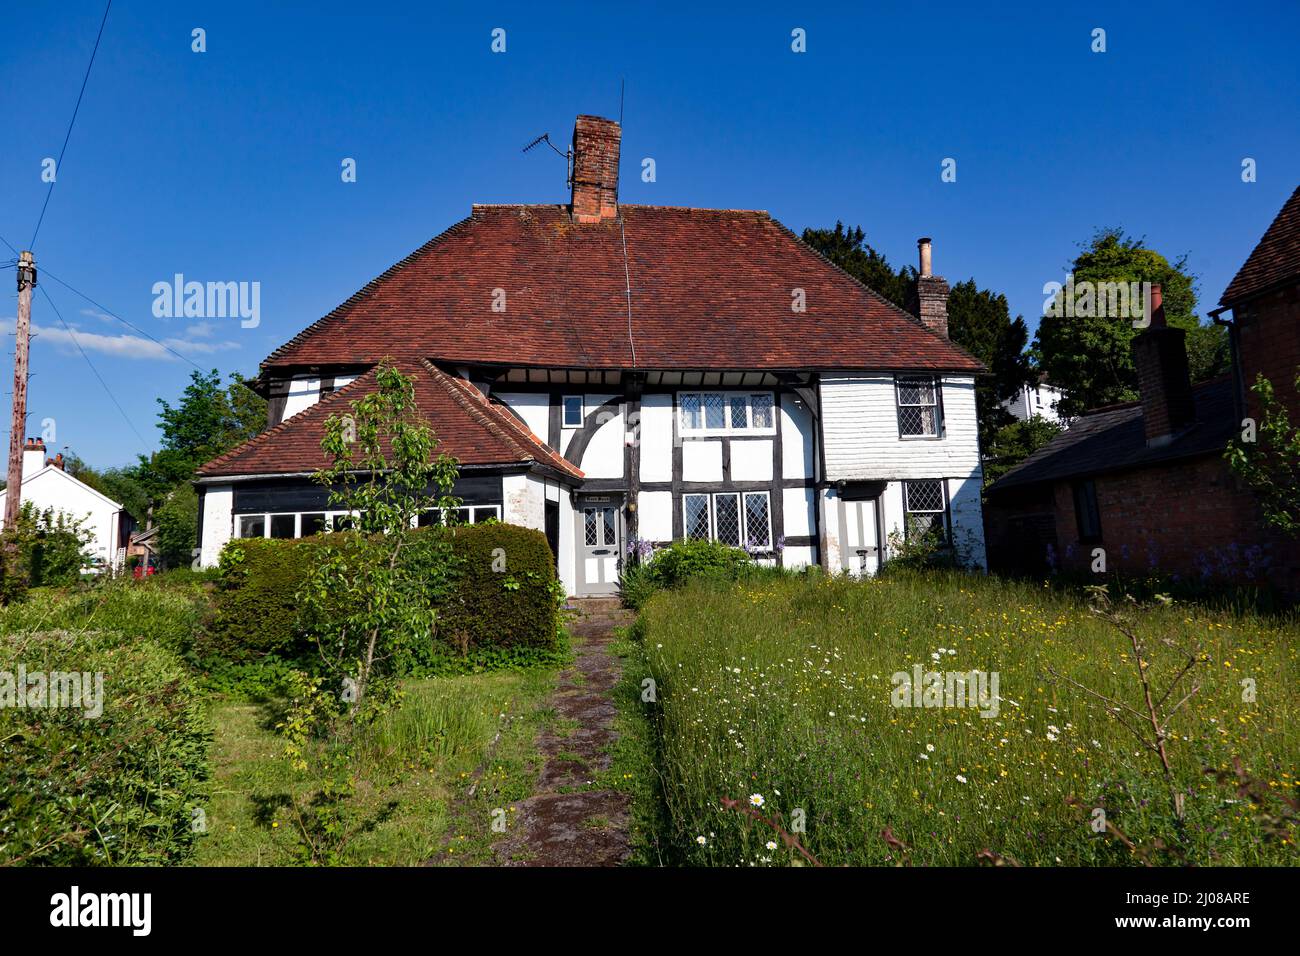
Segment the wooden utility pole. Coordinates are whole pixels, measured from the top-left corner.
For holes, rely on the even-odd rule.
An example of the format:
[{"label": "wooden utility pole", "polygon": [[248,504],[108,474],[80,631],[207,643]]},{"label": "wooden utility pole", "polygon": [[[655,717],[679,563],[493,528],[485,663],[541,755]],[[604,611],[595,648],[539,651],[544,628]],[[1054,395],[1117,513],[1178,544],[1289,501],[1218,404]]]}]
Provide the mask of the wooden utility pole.
[{"label": "wooden utility pole", "polygon": [[16,527],[20,509],[23,457],[25,444],[29,346],[31,322],[30,317],[32,290],[36,283],[36,272],[33,255],[30,251],[22,251],[16,269],[18,294],[11,434],[7,477],[4,528],[8,532]]}]

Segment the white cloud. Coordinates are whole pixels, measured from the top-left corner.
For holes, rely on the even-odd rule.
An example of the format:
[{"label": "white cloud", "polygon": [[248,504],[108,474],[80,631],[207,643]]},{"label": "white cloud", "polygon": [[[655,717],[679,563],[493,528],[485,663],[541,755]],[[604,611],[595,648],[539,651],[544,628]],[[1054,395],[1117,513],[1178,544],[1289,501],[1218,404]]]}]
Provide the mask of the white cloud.
[{"label": "white cloud", "polygon": [[[54,327],[33,325],[34,347],[38,348],[46,344],[54,344],[62,354],[76,355],[78,345],[85,351],[134,360],[180,361],[176,355],[166,349],[164,345],[182,355],[208,355],[240,348],[240,343],[231,340],[198,342],[192,337],[197,334],[207,337],[210,333],[195,333],[192,327],[186,331],[188,337],[173,337],[155,341],[138,335],[126,334],[111,335],[91,332],[72,326],[70,331],[61,326]],[[8,318],[3,321],[6,332],[12,333],[16,324],[16,319]]]}]

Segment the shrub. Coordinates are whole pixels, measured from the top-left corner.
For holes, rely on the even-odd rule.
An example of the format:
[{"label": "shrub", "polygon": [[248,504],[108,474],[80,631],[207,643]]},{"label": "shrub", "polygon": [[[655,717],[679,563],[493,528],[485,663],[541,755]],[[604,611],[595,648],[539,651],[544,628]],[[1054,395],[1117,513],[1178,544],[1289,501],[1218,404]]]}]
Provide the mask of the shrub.
[{"label": "shrub", "polygon": [[[177,865],[190,860],[202,825],[210,734],[196,689],[178,657],[150,641],[125,641],[114,632],[27,631],[0,636],[0,683],[0,697],[8,696],[0,710],[0,864],[61,865]],[[40,708],[14,706],[19,665],[28,673],[60,671],[102,675],[102,714],[88,718],[84,714],[95,706]]]},{"label": "shrub", "polygon": [[211,625],[196,641],[196,651],[200,661],[216,660],[232,663],[247,663],[272,655],[293,657],[305,649],[297,637],[298,601],[296,596],[312,565],[316,540],[312,538],[293,540],[249,538],[232,540],[223,548],[219,560],[220,577],[215,598],[215,615]]},{"label": "shrub", "polygon": [[489,523],[451,528],[454,551],[459,560],[456,584],[438,622],[438,644],[460,656],[481,656],[484,652],[496,650],[508,652],[553,650],[559,645],[562,629],[559,613],[565,595],[555,573],[554,559],[544,535],[539,531],[501,523]]},{"label": "shrub", "polygon": [[[450,597],[439,610],[433,637],[413,635],[397,640],[402,672],[439,673],[463,669],[463,665],[496,666],[546,659],[562,650],[560,608],[563,596],[548,544],[540,531],[495,522],[449,529],[428,528],[415,536],[448,535],[456,564]],[[220,560],[221,578],[215,595],[216,615],[208,634],[200,638],[197,656],[206,663],[249,663],[268,657],[307,661],[316,656],[315,644],[306,637],[312,624],[301,611],[297,595],[306,583],[322,539],[308,538],[295,540],[237,539],[225,545]],[[414,547],[402,553],[401,560],[423,561],[428,549]],[[334,532],[335,542],[348,533]]]},{"label": "shrub", "polygon": [[674,541],[671,546],[656,553],[648,562],[625,568],[621,582],[621,590],[624,601],[633,608],[640,608],[651,595],[659,590],[679,587],[688,580],[702,578],[724,581],[735,581],[755,571],[757,566],[751,563],[750,556],[743,550],[708,540]]},{"label": "shrub", "polygon": [[40,588],[29,591],[27,601],[0,609],[0,633],[41,630],[95,630],[115,633],[120,643],[150,640],[177,654],[188,654],[208,610],[208,601],[202,588],[194,585],[171,585],[155,580],[117,579],[68,589]]}]

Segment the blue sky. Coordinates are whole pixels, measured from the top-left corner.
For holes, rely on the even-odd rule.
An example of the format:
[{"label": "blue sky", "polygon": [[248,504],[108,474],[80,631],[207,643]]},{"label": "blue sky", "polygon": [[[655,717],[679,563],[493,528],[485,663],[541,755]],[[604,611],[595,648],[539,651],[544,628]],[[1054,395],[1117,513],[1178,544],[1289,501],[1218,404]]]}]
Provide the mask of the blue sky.
[{"label": "blue sky", "polygon": [[[1003,292],[1033,326],[1047,281],[1059,280],[1081,241],[1103,226],[1119,224],[1169,256],[1188,253],[1205,313],[1300,179],[1299,4],[1120,3],[854,4],[806,12],[803,3],[746,5],[744,13],[708,12],[700,4],[583,6],[402,3],[188,3],[116,0],[35,248],[38,265],[205,367],[252,374],[266,354],[414,248],[467,214],[473,202],[566,202],[563,162],[551,152],[519,150],[543,131],[566,145],[577,112],[618,117],[620,80],[626,79],[622,199],[636,203],[766,209],[792,228],[855,223],[896,263],[913,261],[917,236],[933,236],[935,272]],[[63,332],[43,293],[35,297],[29,434],[53,418],[57,441],[98,467],[124,463],[157,442],[155,397],[176,398],[192,369],[45,277],[42,282],[124,411],[123,416]],[[0,158],[0,236],[26,249],[45,197],[41,160],[58,155],[103,11],[100,0],[35,1],[23,7],[24,28],[0,30],[0,79],[9,104]],[[178,273],[189,279],[261,283],[260,324],[154,318],[152,286]],[[0,316],[11,328],[15,305],[12,269],[5,271]],[[191,30],[206,29],[207,52],[191,52]],[[657,182],[640,181],[643,157],[656,160]],[[341,182],[343,158],[357,160],[357,182]],[[1245,157],[1256,159],[1258,182],[1240,180]],[[941,183],[941,162],[956,159],[957,181]],[[506,53],[491,52],[491,31],[506,30]],[[790,50],[794,28],[806,30],[807,53]],[[1106,53],[1090,51],[1097,27],[1106,29]],[[0,367],[6,407],[11,358]]]}]

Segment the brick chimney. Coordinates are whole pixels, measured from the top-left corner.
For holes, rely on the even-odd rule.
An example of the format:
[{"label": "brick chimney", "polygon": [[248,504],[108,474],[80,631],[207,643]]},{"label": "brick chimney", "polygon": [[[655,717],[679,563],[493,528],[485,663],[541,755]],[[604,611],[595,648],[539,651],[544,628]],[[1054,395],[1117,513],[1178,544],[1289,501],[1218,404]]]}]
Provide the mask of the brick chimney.
[{"label": "brick chimney", "polygon": [[944,277],[932,275],[931,238],[925,237],[918,240],[919,258],[919,272],[908,309],[913,314],[927,327],[944,338],[948,338],[948,323],[947,304],[950,288]]},{"label": "brick chimney", "polygon": [[576,120],[573,137],[572,180],[572,216],[575,222],[589,223],[613,219],[617,216],[619,161],[621,129],[618,123],[597,116],[579,115]]},{"label": "brick chimney", "polygon": [[39,438],[27,438],[24,447],[22,461],[22,477],[24,481],[31,475],[43,468],[46,463],[44,441]]},{"label": "brick chimney", "polygon": [[1147,447],[1159,447],[1169,443],[1196,420],[1183,330],[1167,326],[1160,285],[1152,285],[1150,292],[1150,326],[1133,339],[1133,346]]}]

